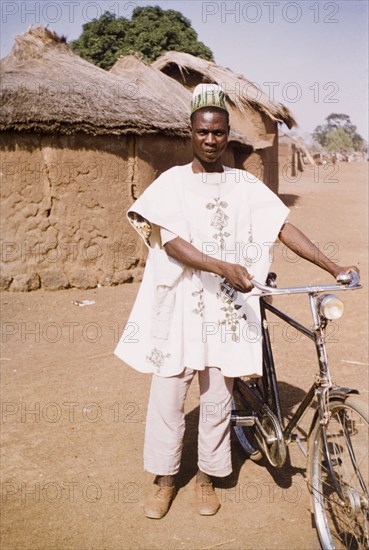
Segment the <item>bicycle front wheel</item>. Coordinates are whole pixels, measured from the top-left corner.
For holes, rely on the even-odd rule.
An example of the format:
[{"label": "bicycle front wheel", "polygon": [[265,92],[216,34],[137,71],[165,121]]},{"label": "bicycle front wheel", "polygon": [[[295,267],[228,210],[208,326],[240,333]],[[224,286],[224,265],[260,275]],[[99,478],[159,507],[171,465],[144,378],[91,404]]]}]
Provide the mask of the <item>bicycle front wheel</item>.
[{"label": "bicycle front wheel", "polygon": [[367,549],[369,545],[369,506],[368,483],[369,472],[368,433],[368,408],[357,395],[351,395],[344,400],[335,399],[329,402],[329,420],[326,426],[321,425],[318,416],[309,439],[309,460],[308,471],[316,528],[323,549]]}]

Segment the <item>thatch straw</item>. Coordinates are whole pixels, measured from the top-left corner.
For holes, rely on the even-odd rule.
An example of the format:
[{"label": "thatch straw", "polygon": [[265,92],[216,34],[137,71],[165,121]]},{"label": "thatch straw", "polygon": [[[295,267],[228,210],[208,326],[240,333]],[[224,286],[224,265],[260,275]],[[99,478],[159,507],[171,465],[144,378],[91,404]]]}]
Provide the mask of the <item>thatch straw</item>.
[{"label": "thatch straw", "polygon": [[161,102],[168,101],[172,104],[174,102],[182,108],[187,119],[189,118],[191,97],[191,93],[179,83],[146,63],[136,55],[128,55],[118,59],[109,72],[119,77],[130,76],[132,81],[141,89],[146,89],[150,94],[150,96]]},{"label": "thatch straw", "polygon": [[173,69],[177,69],[181,75],[184,86],[187,81],[191,81],[191,75],[196,77],[197,82],[205,82],[214,83],[222,86],[226,94],[227,99],[231,106],[241,111],[247,112],[251,107],[264,113],[273,120],[277,122],[284,122],[289,129],[297,125],[293,116],[289,110],[282,104],[273,102],[256,86],[241,75],[237,75],[229,69],[221,67],[212,62],[181,52],[171,51],[164,54],[153,63],[153,67],[158,69],[170,75]]},{"label": "thatch straw", "polygon": [[[164,86],[151,90],[131,74],[120,71],[119,77],[95,66],[82,59],[71,51],[63,38],[42,27],[37,27],[16,38],[14,48],[0,63],[0,74],[2,82],[1,93],[2,108],[0,118],[0,130],[33,131],[44,133],[72,134],[80,131],[90,134],[137,134],[160,133],[185,137],[189,135],[188,111],[176,97],[168,96]],[[182,97],[187,92],[183,90]]]},{"label": "thatch straw", "polygon": [[[137,85],[142,91],[146,91],[154,98],[161,103],[166,102],[171,106],[175,103],[177,108],[180,108],[184,114],[184,122],[189,123],[190,105],[192,94],[182,85],[162,72],[145,63],[137,54],[120,57],[109,71],[119,77],[121,76],[128,75],[133,83]],[[243,145],[253,145],[250,140],[232,129],[228,140]]]}]

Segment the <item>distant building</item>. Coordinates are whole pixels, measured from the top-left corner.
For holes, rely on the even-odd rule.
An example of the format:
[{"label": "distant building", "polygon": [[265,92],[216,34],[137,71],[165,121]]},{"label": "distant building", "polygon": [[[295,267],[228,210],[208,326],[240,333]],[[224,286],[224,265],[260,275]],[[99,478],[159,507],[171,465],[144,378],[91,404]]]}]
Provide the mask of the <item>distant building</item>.
[{"label": "distant building", "polygon": [[284,179],[291,181],[298,177],[298,174],[301,173],[310,166],[314,166],[315,162],[313,156],[311,155],[302,138],[295,136],[291,136],[284,134],[280,134],[278,142],[279,146],[278,152],[279,160],[279,175],[280,179]]}]

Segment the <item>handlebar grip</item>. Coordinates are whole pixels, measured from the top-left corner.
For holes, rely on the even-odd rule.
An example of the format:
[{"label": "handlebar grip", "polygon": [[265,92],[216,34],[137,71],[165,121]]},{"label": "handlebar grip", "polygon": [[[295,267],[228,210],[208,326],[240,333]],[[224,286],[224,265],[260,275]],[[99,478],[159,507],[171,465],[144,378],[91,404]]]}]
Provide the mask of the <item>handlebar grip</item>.
[{"label": "handlebar grip", "polygon": [[354,271],[347,273],[340,273],[336,278],[337,283],[342,285],[346,285],[350,284],[350,286],[354,286],[359,282],[359,278],[358,274]]}]

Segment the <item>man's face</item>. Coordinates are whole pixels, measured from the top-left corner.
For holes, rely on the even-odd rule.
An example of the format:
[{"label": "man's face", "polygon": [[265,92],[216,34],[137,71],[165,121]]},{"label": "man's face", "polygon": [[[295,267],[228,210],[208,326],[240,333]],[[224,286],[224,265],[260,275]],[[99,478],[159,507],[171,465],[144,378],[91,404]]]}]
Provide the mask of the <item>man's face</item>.
[{"label": "man's face", "polygon": [[194,155],[202,162],[208,164],[213,164],[217,162],[227,147],[229,132],[227,113],[220,111],[205,111],[199,110],[194,116],[192,124],[192,140]]}]

